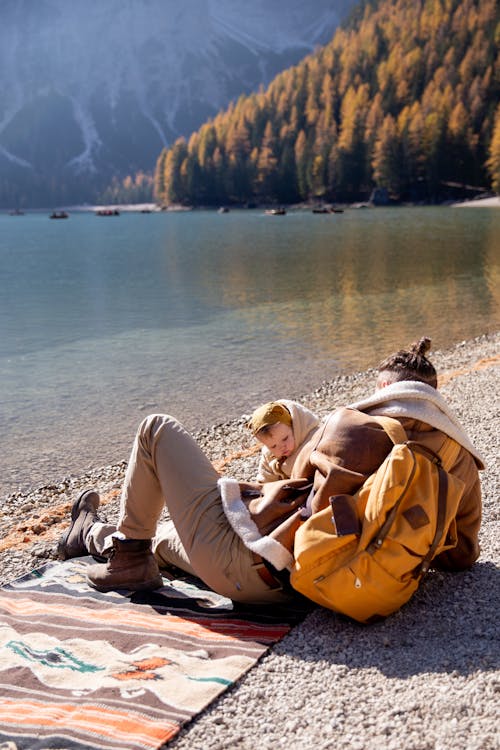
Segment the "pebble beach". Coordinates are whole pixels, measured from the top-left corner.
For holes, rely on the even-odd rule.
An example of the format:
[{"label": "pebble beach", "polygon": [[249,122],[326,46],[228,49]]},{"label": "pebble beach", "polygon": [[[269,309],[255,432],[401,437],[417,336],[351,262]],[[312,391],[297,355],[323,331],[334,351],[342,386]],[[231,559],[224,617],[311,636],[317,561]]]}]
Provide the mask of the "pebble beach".
[{"label": "pebble beach", "polygon": [[[317,607],[245,676],[184,729],[168,746],[172,750],[273,749],[302,750],[326,748],[357,750],[498,750],[499,639],[499,552],[498,529],[499,463],[498,459],[500,331],[429,354],[440,375],[439,386],[486,462],[482,476],[484,514],[481,535],[481,558],[468,572],[452,574],[431,572],[409,604],[382,623],[364,627]],[[102,494],[102,515],[112,522],[117,517],[120,489],[126,466],[126,462],[96,468],[82,476],[52,477],[49,484],[30,491],[9,494],[1,499],[0,583],[6,583],[55,557],[58,537],[67,526],[71,504],[83,488],[94,487]],[[255,477],[259,451],[245,426],[246,414],[236,419],[193,434],[220,472],[243,480]],[[299,399],[321,417],[335,408],[366,396],[374,389],[374,370],[337,377]]]}]

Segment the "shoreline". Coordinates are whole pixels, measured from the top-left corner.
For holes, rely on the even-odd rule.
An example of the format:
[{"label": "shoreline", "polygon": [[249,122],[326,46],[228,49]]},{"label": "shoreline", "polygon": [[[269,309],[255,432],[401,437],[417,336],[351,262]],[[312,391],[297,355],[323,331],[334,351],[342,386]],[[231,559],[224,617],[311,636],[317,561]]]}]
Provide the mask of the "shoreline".
[{"label": "shoreline", "polygon": [[[220,211],[220,206],[186,206],[174,204],[167,206],[162,206],[155,201],[132,204],[127,203],[107,204],[78,204],[66,206],[62,206],[60,210],[76,213],[94,213],[112,208],[124,213],[161,213],[194,211],[199,210]],[[500,195],[490,195],[486,196],[459,201],[451,201],[447,200],[437,204],[425,203],[390,203],[378,206],[369,200],[351,203],[339,203],[334,205],[344,210],[364,208],[391,207],[400,207],[404,208],[413,207],[433,206],[466,207],[491,207],[500,208]],[[318,203],[286,204],[287,210],[311,210],[319,205]],[[270,207],[270,204],[259,204],[254,206],[240,206],[226,207],[230,210],[264,210]],[[44,214],[53,210],[49,207],[22,208],[22,213]],[[12,215],[12,208],[4,207],[0,209],[0,214]]]},{"label": "shoreline", "polygon": [[482,198],[459,202],[452,204],[452,207],[489,207],[500,208],[500,196],[491,196],[493,197]]},{"label": "shoreline", "polygon": [[[345,372],[321,383],[311,392],[292,397],[322,416],[333,409],[359,399],[367,394],[374,385],[376,375],[373,367],[363,371]],[[239,444],[244,452],[248,450],[252,442],[249,434],[244,428],[245,422],[249,414],[243,413],[238,417],[214,423],[190,432],[196,438],[212,461],[224,461]],[[94,478],[99,472],[120,471],[128,460],[128,456],[117,462],[91,467],[89,471],[73,472],[33,486],[11,490],[0,495],[0,514],[2,509],[2,503],[7,500],[42,493],[55,487]],[[463,358],[465,365],[469,365],[475,356],[473,352],[476,348],[500,338],[500,331],[493,331],[467,340],[463,340],[445,349],[431,350],[430,357],[441,375],[441,379],[455,358]],[[470,349],[470,354],[466,353],[463,349]],[[130,446],[134,437],[130,434]]]},{"label": "shoreline", "polygon": [[[360,201],[352,203],[343,203],[327,202],[326,205],[344,210],[364,208],[376,208],[399,207],[403,208],[428,206],[433,207],[434,205],[454,207],[500,207],[500,195],[488,195],[484,197],[473,198],[460,201],[453,201],[447,200],[437,204],[405,203],[389,203],[385,205],[378,205],[370,201]],[[137,204],[115,204],[68,207],[64,210],[78,212],[94,212],[111,208],[115,208],[125,213],[130,212],[149,212],[153,213],[194,211],[199,210],[207,210],[220,211],[220,207],[214,206],[186,206],[174,204],[167,206],[162,206],[156,202]],[[286,205],[286,209],[291,211],[296,210],[310,211],[322,204],[313,202]],[[228,210],[259,210],[264,211],[272,206],[269,204],[257,204],[253,206],[244,206],[224,207]]]}]

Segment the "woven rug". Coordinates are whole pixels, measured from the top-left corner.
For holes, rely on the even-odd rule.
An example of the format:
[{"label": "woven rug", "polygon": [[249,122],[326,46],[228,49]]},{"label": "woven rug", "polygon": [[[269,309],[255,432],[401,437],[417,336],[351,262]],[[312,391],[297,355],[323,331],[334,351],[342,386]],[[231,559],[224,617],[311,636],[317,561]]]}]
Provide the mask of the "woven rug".
[{"label": "woven rug", "polygon": [[154,592],[96,592],[85,584],[85,569],[92,557],[51,563],[0,589],[0,747],[4,750],[151,750],[164,746],[183,726],[244,673],[307,612],[301,604],[283,611],[239,608],[190,579],[164,578],[164,587]]}]

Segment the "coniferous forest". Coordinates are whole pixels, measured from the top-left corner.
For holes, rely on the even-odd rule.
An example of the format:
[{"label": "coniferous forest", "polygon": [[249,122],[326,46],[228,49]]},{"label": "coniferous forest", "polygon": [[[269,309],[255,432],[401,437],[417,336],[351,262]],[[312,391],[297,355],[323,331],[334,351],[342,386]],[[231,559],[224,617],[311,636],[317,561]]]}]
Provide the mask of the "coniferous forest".
[{"label": "coniferous forest", "polygon": [[287,204],[306,201],[347,202],[365,200],[374,192],[396,201],[436,201],[446,199],[451,189],[500,191],[500,16],[498,0],[366,0],[359,5],[348,24],[338,29],[330,43],[274,79],[267,89],[242,97],[191,135],[188,141],[181,138],[158,156],[155,178],[155,199],[164,204],[207,205],[269,203]]}]

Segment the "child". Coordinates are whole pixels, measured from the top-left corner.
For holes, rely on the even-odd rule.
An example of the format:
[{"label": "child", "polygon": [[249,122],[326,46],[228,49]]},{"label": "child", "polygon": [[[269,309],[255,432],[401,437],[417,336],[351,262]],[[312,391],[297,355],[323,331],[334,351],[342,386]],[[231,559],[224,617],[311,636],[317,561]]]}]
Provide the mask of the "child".
[{"label": "child", "polygon": [[294,401],[282,399],[266,403],[254,411],[247,425],[259,442],[263,444],[256,478],[258,482],[267,482],[290,478],[296,455],[304,443],[313,433],[317,428],[320,422],[319,418],[305,407]]}]

